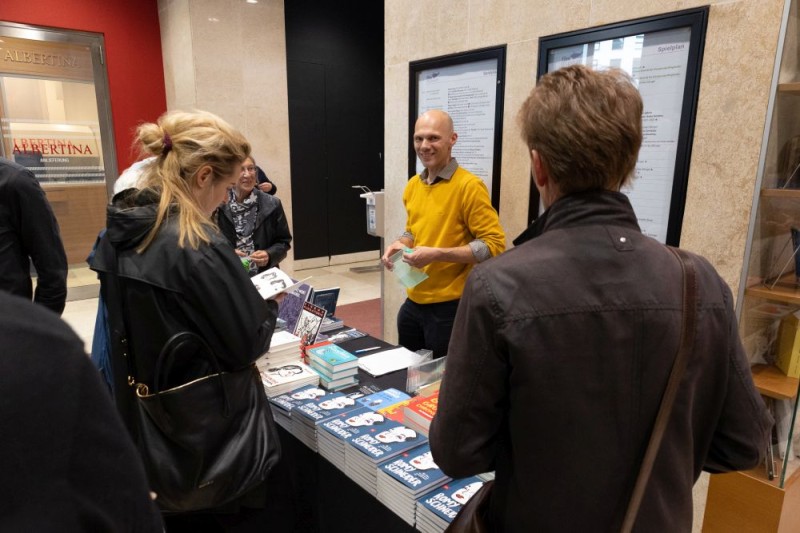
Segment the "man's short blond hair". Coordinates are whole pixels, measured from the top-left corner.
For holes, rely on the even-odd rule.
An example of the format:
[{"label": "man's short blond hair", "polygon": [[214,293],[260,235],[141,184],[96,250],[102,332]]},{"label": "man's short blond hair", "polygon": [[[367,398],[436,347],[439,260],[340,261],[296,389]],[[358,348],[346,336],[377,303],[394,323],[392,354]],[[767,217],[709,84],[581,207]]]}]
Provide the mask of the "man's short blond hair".
[{"label": "man's short blond hair", "polygon": [[642,140],[642,98],[629,75],[618,69],[596,71],[582,65],[573,65],[547,74],[541,78],[521,108],[518,116],[524,140],[529,148],[538,152],[544,166],[562,194],[601,189],[617,190],[632,178]]}]

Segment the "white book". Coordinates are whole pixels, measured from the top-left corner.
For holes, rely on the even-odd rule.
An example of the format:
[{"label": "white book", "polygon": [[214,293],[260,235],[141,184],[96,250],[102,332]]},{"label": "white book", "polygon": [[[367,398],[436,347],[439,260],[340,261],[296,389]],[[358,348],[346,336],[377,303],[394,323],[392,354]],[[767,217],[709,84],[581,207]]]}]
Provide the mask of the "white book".
[{"label": "white book", "polygon": [[255,287],[264,300],[272,299],[279,294],[285,292],[293,290],[307,280],[308,278],[298,281],[294,280],[284,272],[277,267],[273,267],[250,278]]}]

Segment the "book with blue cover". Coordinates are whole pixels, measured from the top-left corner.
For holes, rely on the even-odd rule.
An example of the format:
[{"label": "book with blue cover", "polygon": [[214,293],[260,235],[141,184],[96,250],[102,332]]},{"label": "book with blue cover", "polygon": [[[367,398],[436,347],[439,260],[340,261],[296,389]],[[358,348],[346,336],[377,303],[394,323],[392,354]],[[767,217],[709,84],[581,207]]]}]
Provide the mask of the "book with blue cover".
[{"label": "book with blue cover", "polygon": [[326,344],[321,346],[307,348],[306,353],[310,359],[329,373],[329,377],[335,377],[338,371],[354,368],[358,367],[358,358],[354,355],[335,344]]},{"label": "book with blue cover", "polygon": [[402,391],[393,388],[389,388],[369,395],[362,398],[358,399],[359,403],[375,411],[391,406],[411,398],[409,395]]},{"label": "book with blue cover", "polygon": [[332,317],[335,313],[340,291],[340,287],[332,287],[334,288],[320,289],[315,291],[312,301],[317,306],[325,308],[327,312],[327,316]]},{"label": "book with blue cover", "polygon": [[303,283],[292,290],[288,291],[279,305],[279,310],[278,319],[284,321],[286,330],[293,332],[297,323],[305,302],[310,301],[313,297],[314,290],[312,286],[306,283]]},{"label": "book with blue cover", "polygon": [[366,407],[357,407],[351,410],[346,411],[322,422],[318,427],[318,449],[320,454],[341,470],[345,471],[345,441],[352,436],[362,434],[374,426],[382,424],[386,418]]},{"label": "book with blue cover", "polygon": [[347,396],[340,392],[334,392],[304,403],[295,408],[295,413],[299,421],[302,417],[304,423],[311,424],[318,424],[343,412],[351,410],[357,407],[356,399],[350,396]]},{"label": "book with blue cover", "polygon": [[280,425],[291,432],[291,413],[296,407],[316,398],[324,396],[328,392],[315,385],[306,385],[277,396],[267,398],[274,407],[272,410],[275,421]]},{"label": "book with blue cover", "polygon": [[419,445],[427,442],[427,438],[419,434],[415,431],[395,421],[388,419],[381,424],[373,426],[369,431],[362,434],[350,437],[347,441],[348,445],[356,450],[368,460],[375,464],[399,454]]},{"label": "book with blue cover", "polygon": [[429,444],[424,444],[390,459],[379,466],[379,471],[385,473],[399,483],[402,490],[415,497],[444,483],[450,479],[436,464],[433,459]]},{"label": "book with blue cover", "polygon": [[381,423],[373,425],[368,431],[350,437],[346,440],[345,451],[345,473],[370,494],[377,495],[377,464],[427,442],[427,438],[397,422],[388,419]]},{"label": "book with blue cover", "polygon": [[437,488],[450,480],[433,461],[430,446],[426,444],[412,449],[386,461],[378,466],[377,477],[377,498],[397,515],[411,525],[415,525],[416,511],[416,500],[419,496]]},{"label": "book with blue cover", "polygon": [[444,529],[453,520],[460,509],[483,485],[484,481],[479,476],[472,476],[467,478],[459,479],[445,484],[441,487],[425,494],[417,500],[417,521],[419,522],[421,518],[425,521],[429,521],[438,525],[444,525]]},{"label": "book with blue cover", "polygon": [[337,392],[329,393],[323,396],[305,403],[295,408],[293,412],[291,433],[312,449],[318,452],[318,435],[317,426],[328,419],[344,412],[352,410],[357,407],[356,399],[363,397],[364,393],[356,392],[347,395]]}]

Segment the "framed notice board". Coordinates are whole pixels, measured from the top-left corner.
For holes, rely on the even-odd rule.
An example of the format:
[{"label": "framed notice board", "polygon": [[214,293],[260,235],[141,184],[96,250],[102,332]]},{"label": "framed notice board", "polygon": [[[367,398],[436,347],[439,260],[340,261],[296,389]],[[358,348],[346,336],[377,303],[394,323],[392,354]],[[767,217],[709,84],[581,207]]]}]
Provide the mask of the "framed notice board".
[{"label": "framed notice board", "polygon": [[[596,69],[616,67],[626,71],[632,76],[643,98],[643,141],[632,184],[621,191],[629,196],[643,233],[669,245],[679,246],[686,193],[703,53],[708,16],[708,7],[704,7],[540,38],[537,79],[547,73],[572,64],[583,64]],[[528,219],[535,219],[541,211],[538,192],[532,184]]]},{"label": "framed notice board", "polygon": [[452,117],[458,138],[452,153],[460,165],[485,181],[490,193],[493,206],[499,211],[503,96],[506,47],[501,46],[417,61],[410,63],[409,156],[409,177],[419,173],[424,169],[416,156],[413,145],[414,123],[420,114],[431,109],[442,109]]}]

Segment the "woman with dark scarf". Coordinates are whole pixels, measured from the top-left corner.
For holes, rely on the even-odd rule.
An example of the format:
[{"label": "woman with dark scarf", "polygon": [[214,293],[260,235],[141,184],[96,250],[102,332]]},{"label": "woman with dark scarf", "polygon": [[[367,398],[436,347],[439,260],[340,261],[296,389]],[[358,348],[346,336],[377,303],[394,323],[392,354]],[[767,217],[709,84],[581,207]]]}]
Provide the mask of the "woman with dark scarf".
[{"label": "woman with dark scarf", "polygon": [[246,262],[251,276],[269,268],[275,267],[286,257],[291,245],[292,237],[281,202],[278,198],[263,192],[257,188],[256,165],[253,157],[247,157],[244,161],[240,178],[234,187],[229,192],[228,200],[218,212],[218,226],[240,257],[250,259]]}]

